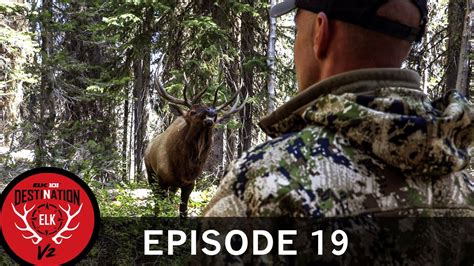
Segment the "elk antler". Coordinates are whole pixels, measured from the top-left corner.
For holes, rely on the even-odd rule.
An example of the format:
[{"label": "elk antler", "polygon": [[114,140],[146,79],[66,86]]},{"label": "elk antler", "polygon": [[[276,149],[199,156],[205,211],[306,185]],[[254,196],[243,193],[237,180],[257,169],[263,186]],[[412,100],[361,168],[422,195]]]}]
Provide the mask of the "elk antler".
[{"label": "elk antler", "polygon": [[189,81],[185,73],[183,73],[184,84],[183,88],[183,92],[182,92],[184,100],[184,101],[186,104],[186,106],[192,106],[193,103],[188,99],[187,94],[188,89]]},{"label": "elk antler", "polygon": [[35,205],[28,210],[26,208],[26,202],[23,208],[24,210],[24,214],[22,215],[17,211],[12,203],[11,205],[15,214],[19,217],[21,218],[21,219],[25,225],[24,229],[20,227],[15,223],[16,228],[20,230],[21,231],[25,231],[33,234],[30,236],[21,235],[26,239],[31,239],[34,245],[35,244],[36,245],[42,241],[42,237],[39,236],[30,226],[27,220],[27,215],[34,209]]},{"label": "elk antler", "polygon": [[[166,100],[170,102],[175,104],[182,105],[186,106],[190,108],[192,104],[188,101],[186,96],[185,96],[185,100],[182,100],[178,99],[167,93],[159,77],[158,78],[158,74],[155,74],[154,82],[158,89],[159,94]],[[183,92],[183,94],[186,95],[187,85],[185,85]]]},{"label": "elk antler", "polygon": [[223,111],[222,110],[233,102],[234,102],[234,104],[229,111],[227,111],[223,112],[222,117],[224,118],[238,112],[243,109],[246,104],[248,100],[248,94],[247,92],[244,100],[240,106],[239,107],[241,89],[239,89],[235,83],[236,82],[232,82],[236,92],[235,93],[230,99],[230,100],[216,108],[217,112]]},{"label": "elk antler", "polygon": [[212,106],[214,109],[216,106],[216,105],[218,98],[219,87],[217,87],[217,89],[215,91],[214,98]]},{"label": "elk antler", "polygon": [[[230,100],[221,105],[217,107],[216,108],[217,112],[221,111],[226,107],[232,103],[232,102],[236,100],[237,96],[238,97],[241,90],[241,89],[238,88],[235,82],[232,82],[232,84],[235,90],[235,92],[230,99]],[[238,102],[238,101],[239,100],[235,101]],[[247,97],[246,98],[247,100]]]},{"label": "elk antler", "polygon": [[71,215],[70,210],[71,212],[71,207],[68,203],[68,208],[66,211],[62,206],[58,206],[65,212],[67,216],[67,220],[64,226],[63,227],[52,239],[58,245],[62,243],[63,239],[68,239],[72,237],[72,233],[70,236],[63,236],[62,234],[68,231],[72,231],[76,230],[79,226],[80,222],[74,227],[73,228],[69,228],[69,226],[72,220],[73,219],[78,215],[82,208],[83,204],[81,204],[79,208],[75,213]]},{"label": "elk antler", "polygon": [[231,115],[240,111],[244,108],[247,103],[248,99],[248,94],[246,94],[245,98],[242,102],[240,106],[239,107],[240,99],[240,95],[241,94],[237,95],[237,99],[234,104],[229,111],[224,112],[222,113],[222,117],[225,118],[231,116]]}]

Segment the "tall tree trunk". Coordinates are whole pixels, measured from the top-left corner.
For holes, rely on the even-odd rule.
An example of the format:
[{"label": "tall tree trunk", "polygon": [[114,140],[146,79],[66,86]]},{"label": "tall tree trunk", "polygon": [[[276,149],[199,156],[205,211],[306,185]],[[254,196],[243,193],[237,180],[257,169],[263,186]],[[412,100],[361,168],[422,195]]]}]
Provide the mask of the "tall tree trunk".
[{"label": "tall tree trunk", "polygon": [[[213,173],[219,178],[221,169],[223,168],[224,160],[224,140],[225,128],[214,129],[213,136],[213,143],[208,157],[203,169],[204,171]],[[232,27],[232,25],[227,18],[227,13],[226,15],[225,10],[213,4],[214,0],[203,0],[197,7],[197,13],[200,14],[207,15],[209,12],[212,16],[213,20],[218,24],[220,28],[228,30]],[[232,89],[232,85],[227,81],[227,87]],[[222,64],[226,64],[223,61]],[[225,75],[222,76],[225,78]]]},{"label": "tall tree trunk", "polygon": [[148,87],[144,80],[146,80],[144,70],[145,72],[146,64],[150,64],[145,61],[146,55],[140,59],[136,59],[134,63],[134,89],[133,93],[134,99],[134,124],[134,131],[135,145],[134,149],[135,173],[137,178],[140,179],[141,177],[143,157],[144,154],[146,133],[146,127],[148,119],[148,113],[145,107],[146,107],[147,95]]},{"label": "tall tree trunk", "polygon": [[226,132],[226,140],[227,144],[226,149],[226,160],[227,162],[231,162],[234,158],[235,154],[236,138],[235,130],[231,129],[227,129]]},{"label": "tall tree trunk", "polygon": [[[276,52],[275,48],[276,44],[276,19],[270,16],[269,17],[269,25],[270,23],[269,34],[268,48],[267,57],[267,63],[269,71],[268,82],[267,86],[268,98],[268,107],[267,112],[272,113],[275,109],[276,104],[275,101],[276,96],[275,93],[276,74],[275,57]],[[274,6],[277,0],[270,0],[270,6]]]},{"label": "tall tree trunk", "polygon": [[460,64],[459,60],[461,51],[462,41],[462,31],[458,30],[464,28],[464,24],[466,11],[466,0],[449,0],[448,9],[448,29],[449,37],[447,51],[447,59],[446,80],[446,84],[445,91],[456,89],[458,73],[459,68]]},{"label": "tall tree trunk", "polygon": [[[225,160],[227,164],[228,163],[232,161],[235,157],[236,155],[236,145],[239,134],[236,134],[236,130],[228,128],[226,130],[226,146],[225,148],[226,156]],[[230,80],[227,81],[227,86],[231,88],[235,86],[232,84],[237,84],[237,87],[240,88],[239,86],[240,84],[239,79],[240,81],[238,69],[239,63],[237,60],[233,60],[235,61],[230,62],[230,65],[228,66],[229,72]],[[238,145],[240,150],[241,145]]]},{"label": "tall tree trunk", "polygon": [[224,153],[224,137],[225,129],[223,128],[219,128],[214,130],[213,135],[213,143],[208,157],[203,169],[207,172],[211,172],[216,174],[218,176],[221,169],[223,165]]},{"label": "tall tree trunk", "polygon": [[[134,63],[134,92],[133,94],[135,102],[134,110],[135,122],[135,135],[134,133],[135,141],[135,174],[138,180],[143,180],[142,170],[143,168],[143,158],[146,146],[146,132],[149,114],[146,107],[148,102],[149,93],[150,75],[151,51],[151,38],[152,30],[153,10],[152,6],[145,9],[145,19],[143,25],[142,34],[143,40],[139,40],[143,45],[143,50],[136,50],[136,54],[137,58]],[[138,49],[142,47],[135,47]]]},{"label": "tall tree trunk", "polygon": [[135,165],[134,162],[134,141],[135,139],[132,134],[133,134],[134,130],[134,122],[135,118],[133,114],[130,115],[130,121],[131,119],[129,126],[130,127],[128,139],[128,157],[127,155],[128,161],[127,160],[128,170],[128,180],[130,181],[134,180]]},{"label": "tall tree trunk", "polygon": [[52,55],[53,37],[50,28],[50,18],[47,14],[52,15],[52,0],[44,0],[41,11],[43,15],[41,17],[41,50],[43,67],[41,72],[40,91],[40,112],[38,124],[39,130],[35,148],[36,152],[36,166],[42,166],[46,163],[47,147],[47,141],[50,131],[54,126],[55,118],[56,116],[54,100],[52,96],[53,88],[53,74],[49,64],[49,60]]},{"label": "tall tree trunk", "polygon": [[[122,175],[122,179],[124,182],[128,181],[128,177],[127,150],[127,146],[129,119],[129,112],[130,114],[129,107],[129,101],[125,99],[124,108],[123,120],[124,118],[123,125],[122,147]],[[128,88],[126,88],[127,92],[126,94],[128,97]]]},{"label": "tall tree trunk", "polygon": [[464,19],[463,33],[462,36],[459,57],[459,65],[456,86],[456,88],[459,92],[468,97],[469,95],[469,83],[470,61],[470,48],[471,30],[472,32],[471,23],[471,4],[470,0],[464,0],[466,3],[466,9]]},{"label": "tall tree trunk", "polygon": [[[244,65],[248,60],[252,60],[254,56],[255,38],[254,34],[255,28],[255,20],[252,13],[246,12],[242,14],[241,31],[241,41],[242,61]],[[241,118],[243,126],[240,133],[241,143],[239,146],[239,157],[243,151],[247,151],[252,145],[253,113],[253,108],[252,103],[247,103],[241,114]],[[254,82],[253,67],[243,65],[242,69],[243,83],[243,88],[247,93],[249,97],[254,97],[254,92],[253,88]],[[250,0],[243,1],[251,6],[255,5],[254,1]]]}]

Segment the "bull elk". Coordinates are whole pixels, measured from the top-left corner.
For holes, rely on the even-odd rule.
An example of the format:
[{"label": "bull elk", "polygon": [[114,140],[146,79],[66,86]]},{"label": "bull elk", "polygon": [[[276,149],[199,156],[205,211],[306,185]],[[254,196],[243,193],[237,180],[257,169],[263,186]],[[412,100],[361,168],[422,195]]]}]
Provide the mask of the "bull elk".
[{"label": "bull elk", "polygon": [[[180,217],[186,217],[188,201],[196,180],[201,174],[212,144],[213,128],[215,124],[220,123],[241,110],[247,102],[247,97],[240,103],[240,90],[236,88],[236,92],[229,100],[220,106],[216,106],[218,95],[218,90],[216,90],[212,106],[198,103],[206,92],[207,88],[200,91],[189,100],[188,91],[189,86],[187,81],[182,93],[184,99],[179,99],[167,93],[159,78],[155,77],[154,82],[161,97],[170,103],[171,110],[179,117],[163,132],[152,139],[145,152],[145,163],[148,179],[156,197],[162,197],[166,195],[168,190],[175,191],[179,188],[181,189]],[[229,110],[225,110],[233,101],[234,103]],[[186,107],[183,111],[179,106]]]}]

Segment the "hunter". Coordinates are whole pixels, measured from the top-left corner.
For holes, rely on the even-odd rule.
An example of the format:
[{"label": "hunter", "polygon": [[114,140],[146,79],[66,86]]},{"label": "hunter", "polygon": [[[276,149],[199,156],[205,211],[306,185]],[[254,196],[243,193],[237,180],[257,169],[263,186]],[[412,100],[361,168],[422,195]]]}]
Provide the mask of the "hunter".
[{"label": "hunter", "polygon": [[259,217],[266,216],[317,217],[335,217],[371,214],[441,216],[474,216],[474,178],[467,171],[474,142],[474,109],[465,98],[453,89],[442,97],[433,101],[420,89],[420,78],[417,73],[401,68],[409,53],[413,43],[421,41],[427,22],[427,0],[286,0],[272,7],[270,14],[276,18],[295,9],[296,35],[294,53],[298,92],[296,96],[260,122],[260,126],[273,139],[248,151],[231,165],[218,190],[205,212],[206,217]]}]

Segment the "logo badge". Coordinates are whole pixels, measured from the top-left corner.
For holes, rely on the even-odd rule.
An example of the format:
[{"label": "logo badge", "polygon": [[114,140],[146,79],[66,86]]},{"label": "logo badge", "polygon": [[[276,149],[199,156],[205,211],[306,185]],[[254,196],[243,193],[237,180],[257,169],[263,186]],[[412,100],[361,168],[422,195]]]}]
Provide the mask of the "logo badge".
[{"label": "logo badge", "polygon": [[2,245],[9,254],[21,264],[57,265],[76,262],[89,252],[97,236],[99,227],[100,217],[98,205],[94,195],[85,182],[70,172],[56,168],[38,168],[23,173],[12,181],[1,194],[0,203],[0,224]]}]

